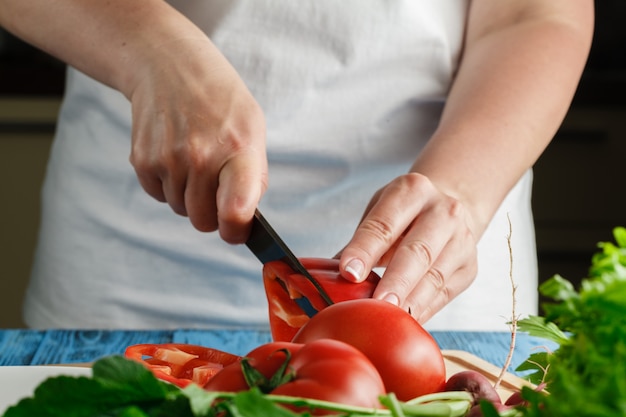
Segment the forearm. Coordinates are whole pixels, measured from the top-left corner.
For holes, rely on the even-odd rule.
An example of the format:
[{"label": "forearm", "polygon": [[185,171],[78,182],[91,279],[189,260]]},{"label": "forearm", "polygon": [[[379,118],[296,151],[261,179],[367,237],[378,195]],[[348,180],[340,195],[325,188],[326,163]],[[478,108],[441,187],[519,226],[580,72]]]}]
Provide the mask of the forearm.
[{"label": "forearm", "polygon": [[506,194],[528,168],[532,166],[553,137],[569,107],[587,56],[592,34],[593,8],[590,2],[576,0],[577,7],[558,1],[540,2],[538,13],[532,1],[518,3],[529,5],[525,9],[512,12],[505,9],[510,2],[472,1],[464,56],[449,97],[440,125],[429,144],[411,169],[426,175],[441,189],[466,204],[474,220],[474,234],[480,236]]},{"label": "forearm", "polygon": [[158,0],[111,0],[107,1],[89,0],[0,0],[0,24],[10,32],[89,75],[129,96],[136,81],[133,77],[158,54],[168,49],[161,46],[182,39],[197,38],[206,41],[206,36],[189,21],[164,1]]}]

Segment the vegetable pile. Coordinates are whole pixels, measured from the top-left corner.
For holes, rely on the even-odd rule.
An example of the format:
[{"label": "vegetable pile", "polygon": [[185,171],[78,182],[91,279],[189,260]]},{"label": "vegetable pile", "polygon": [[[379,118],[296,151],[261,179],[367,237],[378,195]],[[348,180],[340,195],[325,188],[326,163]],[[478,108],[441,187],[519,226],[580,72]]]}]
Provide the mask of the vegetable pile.
[{"label": "vegetable pile", "polygon": [[307,413],[298,413],[288,410],[283,406],[304,407],[336,415],[359,417],[364,416],[442,416],[463,416],[467,410],[470,395],[462,392],[435,394],[415,399],[409,402],[399,402],[393,394],[382,395],[380,401],[387,409],[354,406],[326,401],[280,395],[264,394],[257,388],[235,393],[229,392],[207,391],[193,383],[182,389],[158,379],[146,367],[135,361],[119,356],[109,356],[96,361],[93,366],[93,377],[54,377],[43,382],[37,389],[34,397],[21,400],[19,404],[8,409],[3,417],[82,417],[230,417],[284,417],[311,416]]},{"label": "vegetable pile", "polygon": [[[336,261],[322,262],[316,259],[317,265],[310,270],[323,284],[334,301],[331,305],[323,305],[307,287],[307,282],[276,264],[270,264],[268,300],[270,304],[270,317],[282,318],[272,326],[273,342],[261,345],[242,357],[206,347],[179,344],[135,345],[128,347],[124,357],[103,358],[94,365],[92,379],[75,380],[64,377],[48,380],[37,389],[34,398],[26,399],[7,411],[6,417],[41,416],[119,416],[130,417],[161,416],[207,416],[232,417],[333,415],[342,416],[431,416],[435,417],[464,416],[472,405],[473,397],[465,391],[445,392],[446,369],[442,353],[434,339],[407,311],[386,302],[369,298],[377,277],[358,285],[342,282]],[[294,299],[304,294],[320,310],[314,317],[299,321],[292,318],[305,316]],[[291,336],[289,341],[279,340]]]},{"label": "vegetable pile", "polygon": [[[57,377],[49,379],[38,387],[33,398],[24,399],[6,412],[5,417],[60,416],[87,417],[103,416],[138,417],[164,416],[197,417],[251,417],[270,416],[289,417],[319,415],[416,417],[421,416],[444,417],[463,417],[474,402],[472,395],[463,391],[445,392],[445,367],[442,354],[433,338],[405,311],[386,302],[369,298],[340,302],[327,307],[312,318],[302,327],[292,342],[271,342],[257,347],[242,358],[214,349],[190,345],[163,344],[159,345],[134,345],[127,348],[126,357],[118,356],[106,357],[94,363],[92,378]],[[326,332],[333,327],[336,334]]]},{"label": "vegetable pile", "polygon": [[[507,399],[501,399],[485,377],[473,370],[446,376],[442,353],[433,338],[406,311],[385,302],[369,298],[377,277],[373,276],[363,287],[332,282],[340,277],[333,270],[337,265],[319,261],[327,290],[336,303],[324,306],[298,277],[276,264],[264,271],[274,342],[260,346],[242,357],[206,347],[176,344],[129,346],[125,356],[104,357],[93,364],[93,377],[58,377],[48,379],[37,388],[35,395],[8,409],[4,417],[59,416],[88,417],[102,416],[113,417],[255,417],[266,416],[289,417],[319,415],[351,416],[434,417],[558,417],[562,416],[603,417],[626,415],[626,228],[615,228],[615,243],[599,243],[601,251],[593,257],[589,275],[578,290],[558,274],[540,286],[540,292],[554,301],[544,306],[545,317],[532,316],[522,320],[512,319],[516,329],[559,343],[558,350],[533,353],[517,370],[529,372],[529,378],[537,387],[525,387]],[[320,311],[310,319],[298,309],[294,299],[305,294]]]}]

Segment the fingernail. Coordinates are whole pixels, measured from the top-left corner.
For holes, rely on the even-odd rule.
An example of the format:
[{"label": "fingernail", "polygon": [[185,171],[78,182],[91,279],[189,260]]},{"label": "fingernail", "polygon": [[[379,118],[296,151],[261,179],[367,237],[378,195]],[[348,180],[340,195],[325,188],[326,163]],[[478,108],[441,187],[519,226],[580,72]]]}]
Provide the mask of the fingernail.
[{"label": "fingernail", "polygon": [[399,306],[400,302],[399,303],[399,298],[396,294],[392,293],[387,293],[382,299],[382,300],[387,302],[396,306]]},{"label": "fingernail", "polygon": [[353,259],[345,266],[345,271],[353,277],[355,282],[359,283],[365,280],[364,273],[364,266],[363,262],[358,259]]}]

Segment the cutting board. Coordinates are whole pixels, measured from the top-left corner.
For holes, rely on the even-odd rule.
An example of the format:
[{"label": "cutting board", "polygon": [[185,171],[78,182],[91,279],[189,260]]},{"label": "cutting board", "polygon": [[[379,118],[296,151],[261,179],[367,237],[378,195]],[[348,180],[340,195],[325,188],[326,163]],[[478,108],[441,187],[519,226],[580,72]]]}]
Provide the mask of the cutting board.
[{"label": "cutting board", "polygon": [[[468,352],[457,350],[444,350],[443,354],[446,367],[446,374],[448,378],[455,373],[466,370],[473,370],[484,374],[494,385],[497,380],[502,369]],[[534,387],[531,383],[517,376],[510,373],[505,373],[497,390],[500,397],[504,402],[513,392],[518,391],[523,385]]]}]

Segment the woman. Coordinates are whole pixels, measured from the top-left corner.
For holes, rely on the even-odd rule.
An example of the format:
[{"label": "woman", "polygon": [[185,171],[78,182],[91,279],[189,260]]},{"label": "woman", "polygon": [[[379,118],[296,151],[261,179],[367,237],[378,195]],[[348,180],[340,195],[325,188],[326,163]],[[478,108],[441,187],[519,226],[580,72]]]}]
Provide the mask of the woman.
[{"label": "woman", "polygon": [[510,225],[519,314],[535,311],[537,276],[530,198],[531,168],[556,131],[567,110],[585,62],[592,36],[593,4],[591,0],[502,2],[493,0],[419,2],[405,1],[162,1],[0,0],[0,21],[8,30],[70,64],[67,88],[44,189],[42,228],[25,309],[26,322],[33,327],[265,327],[267,315],[258,261],[240,244],[244,242],[257,204],[298,255],[329,257],[340,251],[341,272],[346,279],[359,282],[372,267],[387,267],[374,296],[402,306],[431,329],[504,329],[511,302],[508,241]]}]

